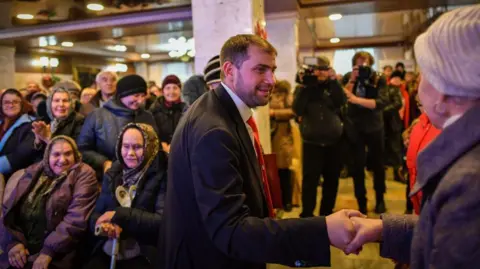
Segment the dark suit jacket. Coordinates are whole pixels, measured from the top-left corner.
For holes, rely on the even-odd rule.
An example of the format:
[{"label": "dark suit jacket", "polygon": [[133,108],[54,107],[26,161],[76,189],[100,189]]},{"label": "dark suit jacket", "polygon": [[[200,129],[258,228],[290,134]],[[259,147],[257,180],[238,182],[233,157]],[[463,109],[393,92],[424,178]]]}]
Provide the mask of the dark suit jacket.
[{"label": "dark suit jacket", "polygon": [[237,108],[225,89],[221,86],[215,90],[210,91],[200,97],[187,112],[180,122],[173,138],[170,155],[164,230],[165,259],[167,268],[249,269],[266,268],[265,263],[276,263],[291,266],[305,265],[316,266],[328,266],[330,262],[330,251],[325,219],[321,217],[306,219],[275,220],[269,219],[262,185],[260,170],[248,132]]}]

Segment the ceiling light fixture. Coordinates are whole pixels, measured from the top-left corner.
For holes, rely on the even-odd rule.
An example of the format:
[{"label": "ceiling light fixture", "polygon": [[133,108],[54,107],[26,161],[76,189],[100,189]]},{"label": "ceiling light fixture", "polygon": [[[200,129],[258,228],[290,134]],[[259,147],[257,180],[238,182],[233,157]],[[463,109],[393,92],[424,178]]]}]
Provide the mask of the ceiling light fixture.
[{"label": "ceiling light fixture", "polygon": [[107,46],[107,49],[112,51],[123,52],[127,51],[127,47],[124,45],[116,45],[112,46]]},{"label": "ceiling light fixture", "polygon": [[91,3],[87,5],[87,9],[94,11],[100,11],[104,10],[104,6],[101,4],[95,3]]},{"label": "ceiling light fixture", "polygon": [[74,43],[73,42],[65,41],[60,44],[64,47],[73,47],[74,45]]},{"label": "ceiling light fixture", "polygon": [[16,17],[19,19],[26,20],[30,20],[34,18],[34,16],[30,14],[18,14]]},{"label": "ceiling light fixture", "polygon": [[330,43],[339,43],[340,41],[340,39],[335,37],[336,38],[332,38],[330,39]]},{"label": "ceiling light fixture", "polygon": [[337,13],[335,14],[331,14],[329,17],[330,20],[333,21],[340,20],[343,16],[341,14]]},{"label": "ceiling light fixture", "polygon": [[141,53],[141,58],[144,59],[148,59],[152,56],[151,55],[147,53],[143,53],[142,55]]}]

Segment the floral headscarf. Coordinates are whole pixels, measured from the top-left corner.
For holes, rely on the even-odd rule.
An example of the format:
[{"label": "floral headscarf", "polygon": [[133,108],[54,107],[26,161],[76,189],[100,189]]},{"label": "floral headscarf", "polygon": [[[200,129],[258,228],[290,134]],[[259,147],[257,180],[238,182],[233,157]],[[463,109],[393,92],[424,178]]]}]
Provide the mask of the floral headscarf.
[{"label": "floral headscarf", "polygon": [[[119,136],[117,140],[116,151],[117,158],[122,165],[124,170],[123,175],[124,185],[130,186],[136,184],[138,180],[142,178],[159,152],[159,140],[157,135],[153,127],[147,124],[135,123],[129,123],[124,127]],[[133,128],[139,130],[142,134],[144,142],[144,154],[142,162],[138,166],[134,168],[128,168],[124,162],[121,153],[123,138],[124,134],[127,130]]]}]

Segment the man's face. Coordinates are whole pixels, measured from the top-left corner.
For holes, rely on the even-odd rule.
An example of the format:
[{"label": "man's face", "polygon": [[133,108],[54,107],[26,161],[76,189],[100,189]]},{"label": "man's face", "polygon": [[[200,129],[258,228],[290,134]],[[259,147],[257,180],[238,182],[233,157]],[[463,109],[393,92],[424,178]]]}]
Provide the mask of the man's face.
[{"label": "man's face", "polygon": [[329,71],[327,70],[320,70],[316,69],[314,72],[314,75],[317,76],[318,80],[320,81],[324,81],[328,79],[329,75]]},{"label": "man's face", "polygon": [[114,94],[115,94],[116,88],[116,77],[114,76],[110,73],[104,73],[99,79],[97,82],[98,85],[103,95],[110,96]]},{"label": "man's face", "polygon": [[355,63],[356,66],[370,66],[369,61],[368,59],[363,57],[359,57],[359,59],[358,57]]},{"label": "man's face", "polygon": [[123,104],[124,105],[128,108],[132,110],[136,110],[140,108],[144,103],[146,98],[146,94],[144,93],[137,93],[127,96],[126,96],[120,99]]},{"label": "man's face", "polygon": [[257,46],[251,45],[248,50],[248,57],[238,69],[233,63],[229,63],[225,71],[226,71],[227,78],[233,82],[235,93],[240,97],[245,104],[251,108],[268,104],[270,95],[274,87],[275,83],[274,70],[275,72],[276,66],[275,55],[267,53]]},{"label": "man's face", "polygon": [[40,90],[39,86],[35,83],[30,83],[28,84],[26,90],[27,88],[28,93],[31,93],[40,91]]}]

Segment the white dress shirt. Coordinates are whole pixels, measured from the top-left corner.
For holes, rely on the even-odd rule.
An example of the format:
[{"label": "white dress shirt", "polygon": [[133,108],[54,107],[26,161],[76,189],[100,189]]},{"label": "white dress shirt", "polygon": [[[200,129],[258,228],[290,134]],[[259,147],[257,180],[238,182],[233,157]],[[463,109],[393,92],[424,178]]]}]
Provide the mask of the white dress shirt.
[{"label": "white dress shirt", "polygon": [[222,87],[223,86],[234,102],[246,127],[250,137],[255,154],[257,154],[255,148],[253,131],[249,124],[247,122],[253,114],[252,110],[226,85],[222,82],[221,83]]}]

